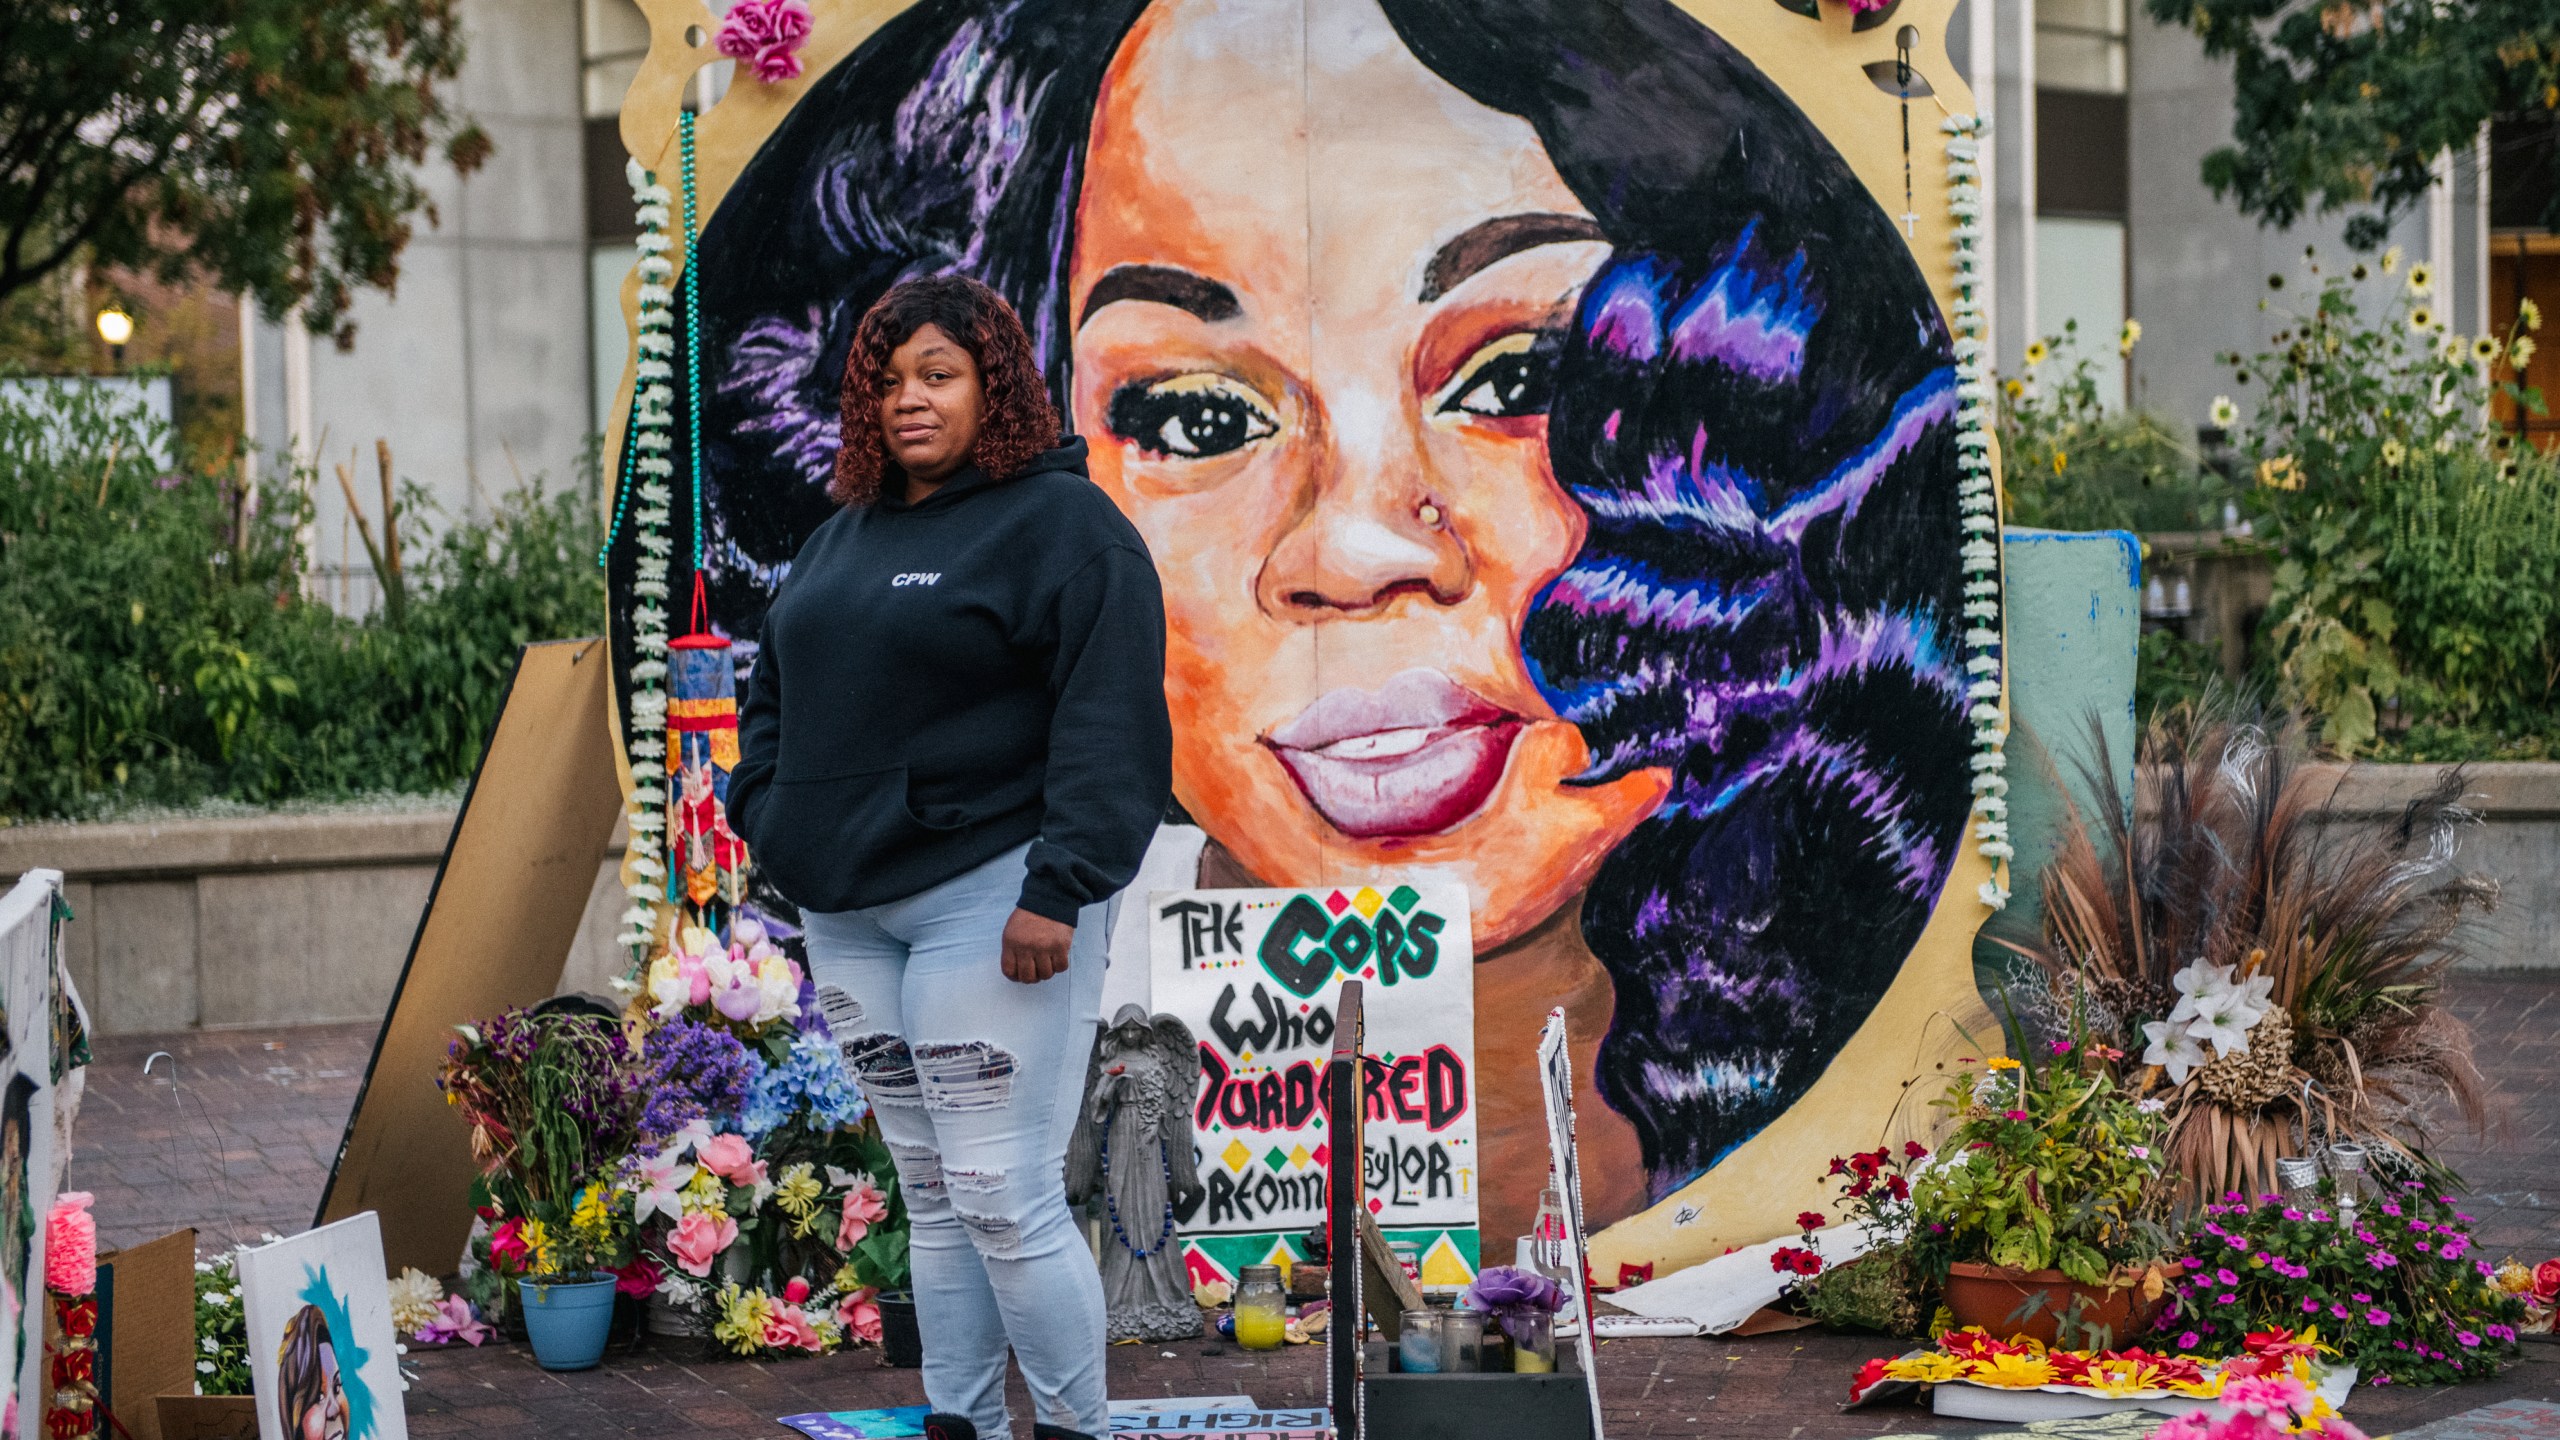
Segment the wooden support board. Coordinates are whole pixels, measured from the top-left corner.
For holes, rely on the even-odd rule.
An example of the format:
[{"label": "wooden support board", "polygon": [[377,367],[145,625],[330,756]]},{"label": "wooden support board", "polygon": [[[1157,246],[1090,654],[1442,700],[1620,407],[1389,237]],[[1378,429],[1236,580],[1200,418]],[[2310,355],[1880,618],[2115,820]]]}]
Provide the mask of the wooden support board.
[{"label": "wooden support board", "polygon": [[1328,1138],[1326,1221],[1331,1294],[1328,1328],[1328,1403],[1337,1440],[1360,1440],[1365,1434],[1362,1418],[1364,1359],[1364,1271],[1368,1268],[1363,1222],[1372,1221],[1364,1203],[1364,1103],[1361,1068],[1363,1035],[1362,982],[1350,979],[1340,987],[1335,1006],[1336,1029],[1325,1083]]},{"label": "wooden support board", "polygon": [[385,1261],[393,1273],[409,1265],[435,1276],[451,1273],[470,1231],[468,1189],[477,1171],[464,1126],[436,1088],[435,1077],[457,1024],[549,998],[559,982],[623,802],[610,721],[611,675],[607,645],[598,638],[529,644],[519,660],[446,848],[315,1218],[316,1227],[371,1209],[380,1215]]}]

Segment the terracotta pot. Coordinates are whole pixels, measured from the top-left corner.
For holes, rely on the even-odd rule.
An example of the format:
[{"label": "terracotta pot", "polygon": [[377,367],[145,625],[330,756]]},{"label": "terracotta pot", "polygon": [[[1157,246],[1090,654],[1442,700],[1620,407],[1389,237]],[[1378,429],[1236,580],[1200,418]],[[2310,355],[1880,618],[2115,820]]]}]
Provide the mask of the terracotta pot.
[{"label": "terracotta pot", "polygon": [[[2183,1268],[2175,1264],[2162,1265],[2163,1286],[2158,1298],[2143,1300],[2139,1283],[2113,1288],[2083,1285],[2054,1270],[2026,1271],[1973,1263],[1952,1264],[1944,1292],[1944,1302],[1958,1328],[1977,1327],[1998,1338],[2026,1335],[2050,1347],[2058,1343],[2061,1316],[2076,1312],[2083,1331],[2106,1329],[2110,1348],[2123,1348],[2148,1331],[2170,1298],[2170,1286]],[[2031,1317],[2011,1318],[2038,1295],[2044,1298]],[[2090,1344],[2089,1338],[2075,1336],[2075,1344]]]}]

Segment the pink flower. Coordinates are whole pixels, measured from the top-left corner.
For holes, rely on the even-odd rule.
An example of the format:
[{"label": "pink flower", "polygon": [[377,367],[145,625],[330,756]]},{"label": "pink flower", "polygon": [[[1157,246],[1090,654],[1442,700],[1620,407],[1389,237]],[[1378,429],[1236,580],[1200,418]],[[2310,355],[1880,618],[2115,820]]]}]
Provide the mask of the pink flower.
[{"label": "pink flower", "polygon": [[2532,1292],[2538,1305],[2549,1307],[2560,1298],[2560,1257],[2539,1263],[2533,1271]]},{"label": "pink flower", "polygon": [[2020,1109],[2010,1109],[2004,1112],[2004,1119],[2013,1122],[2025,1122],[2029,1117],[2027,1111]]},{"label": "pink flower", "polygon": [[2391,1317],[2388,1312],[2377,1307],[2369,1310],[2365,1317],[2368,1324],[2378,1328],[2391,1324]]},{"label": "pink flower", "polygon": [[783,1291],[784,1298],[789,1304],[799,1305],[805,1302],[811,1292],[810,1284],[804,1277],[794,1276],[786,1284]]},{"label": "pink flower", "polygon": [[2306,1296],[2301,1303],[2302,1311],[2306,1314],[2316,1314],[2320,1307],[2319,1301],[2313,1297]]},{"label": "pink flower", "polygon": [[94,1197],[90,1192],[65,1192],[58,1196],[46,1221],[45,1288],[58,1295],[77,1298],[87,1296],[96,1289],[96,1221],[88,1211]]},{"label": "pink flower", "polygon": [[484,1342],[490,1332],[468,1300],[460,1295],[448,1295],[436,1308],[436,1317],[414,1332],[414,1338],[422,1343],[442,1345],[458,1340],[476,1347]]},{"label": "pink flower", "polygon": [[850,1251],[866,1237],[870,1225],[884,1221],[888,1215],[886,1197],[869,1174],[857,1176],[843,1198],[840,1227],[835,1247],[840,1251]]},{"label": "pink flower", "polygon": [[2455,1339],[2466,1348],[2477,1348],[2481,1342],[2479,1335],[2467,1330],[2456,1332]]},{"label": "pink flower", "polygon": [[763,1339],[768,1347],[779,1349],[798,1349],[814,1353],[824,1348],[822,1342],[803,1311],[790,1307],[776,1307],[767,1315]]},{"label": "pink flower", "polygon": [[738,1237],[738,1225],[726,1214],[695,1213],[683,1216],[666,1245],[682,1270],[697,1277],[707,1276],[718,1257]]},{"label": "pink flower", "polygon": [[837,1318],[847,1332],[866,1342],[880,1343],[882,1322],[874,1287],[865,1287],[842,1298],[836,1308]]},{"label": "pink flower", "polygon": [[490,1237],[489,1251],[492,1267],[502,1274],[521,1272],[529,1258],[529,1250],[521,1235],[523,1223],[521,1217],[510,1217],[499,1225]]},{"label": "pink flower", "polygon": [[762,1167],[755,1161],[750,1145],[741,1135],[722,1134],[696,1145],[696,1155],[702,1166],[732,1184],[751,1186],[762,1178]]},{"label": "pink flower", "polygon": [[722,21],[714,43],[721,54],[746,64],[757,80],[768,84],[799,77],[804,68],[796,53],[805,43],[812,25],[811,13],[802,0],[739,0]]},{"label": "pink flower", "polygon": [[644,1254],[635,1256],[629,1264],[614,1272],[617,1278],[617,1293],[642,1298],[653,1295],[664,1278],[664,1269],[654,1260]]}]

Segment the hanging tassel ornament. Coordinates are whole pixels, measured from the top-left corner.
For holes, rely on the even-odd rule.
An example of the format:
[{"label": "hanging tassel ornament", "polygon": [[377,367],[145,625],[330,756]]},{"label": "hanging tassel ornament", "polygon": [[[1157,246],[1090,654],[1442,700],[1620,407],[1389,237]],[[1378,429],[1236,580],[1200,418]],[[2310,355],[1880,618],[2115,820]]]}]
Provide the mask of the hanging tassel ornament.
[{"label": "hanging tassel ornament", "polygon": [[728,638],[706,631],[703,579],[696,571],[690,632],[671,641],[666,745],[675,771],[669,778],[667,874],[675,881],[685,923],[726,936],[729,915],[743,898],[746,846],[728,825],[725,807],[730,777],[740,756],[734,665]]},{"label": "hanging tassel ornament", "polygon": [[1974,803],[1971,821],[1977,851],[1993,864],[1994,877],[1977,888],[1980,900],[1992,909],[2004,909],[2011,895],[2003,880],[2014,852],[2009,840],[2003,696],[2004,624],[1998,494],[1992,471],[1993,375],[1980,291],[1987,280],[1982,270],[1981,141],[1990,124],[1977,115],[1952,115],[1944,121],[1955,266],[1953,320],[1958,379],[1957,458],[1964,539],[1960,550],[1970,722],[1975,726],[1970,768]]}]

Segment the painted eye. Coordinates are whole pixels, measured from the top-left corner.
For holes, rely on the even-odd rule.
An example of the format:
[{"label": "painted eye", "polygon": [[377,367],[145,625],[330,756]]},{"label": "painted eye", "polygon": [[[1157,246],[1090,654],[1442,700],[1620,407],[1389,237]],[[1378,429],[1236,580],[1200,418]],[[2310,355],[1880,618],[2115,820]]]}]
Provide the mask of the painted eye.
[{"label": "painted eye", "polygon": [[1250,389],[1228,376],[1196,373],[1153,383],[1125,385],[1111,397],[1108,420],[1117,436],[1151,453],[1188,459],[1206,458],[1229,453],[1277,432],[1277,422]]},{"label": "painted eye", "polygon": [[1543,331],[1518,331],[1491,342],[1471,357],[1446,388],[1437,413],[1473,415],[1490,418],[1516,418],[1546,413],[1552,402],[1555,338]]}]

